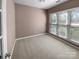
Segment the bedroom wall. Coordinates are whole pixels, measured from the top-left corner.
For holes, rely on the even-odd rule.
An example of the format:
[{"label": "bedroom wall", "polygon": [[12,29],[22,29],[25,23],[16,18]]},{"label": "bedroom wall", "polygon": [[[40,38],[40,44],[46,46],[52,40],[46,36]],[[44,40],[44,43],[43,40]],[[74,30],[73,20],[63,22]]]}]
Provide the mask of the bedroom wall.
[{"label": "bedroom wall", "polygon": [[16,38],[26,37],[27,36],[34,35],[46,32],[46,16],[45,11],[40,9],[28,6],[16,4],[15,10],[16,16]]}]

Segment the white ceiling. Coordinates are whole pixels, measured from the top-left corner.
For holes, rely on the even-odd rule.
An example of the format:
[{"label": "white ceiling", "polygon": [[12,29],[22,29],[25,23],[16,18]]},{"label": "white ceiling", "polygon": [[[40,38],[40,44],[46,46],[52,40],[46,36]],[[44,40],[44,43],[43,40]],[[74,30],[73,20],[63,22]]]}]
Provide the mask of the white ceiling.
[{"label": "white ceiling", "polygon": [[[19,4],[26,5],[38,8],[43,9],[47,9],[55,6],[62,3],[66,2],[68,0],[45,0],[44,2],[40,2],[40,0],[16,0],[16,3]],[[58,1],[60,2],[55,2]]]}]

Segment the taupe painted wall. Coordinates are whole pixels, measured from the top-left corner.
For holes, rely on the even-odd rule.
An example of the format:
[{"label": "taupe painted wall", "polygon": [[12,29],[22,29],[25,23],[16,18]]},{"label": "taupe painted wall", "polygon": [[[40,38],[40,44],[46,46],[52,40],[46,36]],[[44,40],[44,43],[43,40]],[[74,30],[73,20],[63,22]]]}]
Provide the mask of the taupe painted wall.
[{"label": "taupe painted wall", "polygon": [[46,16],[45,11],[37,8],[32,8],[34,7],[27,6],[16,4],[16,9],[15,7],[16,15],[16,38],[24,37],[32,35],[34,35],[46,32]]},{"label": "taupe painted wall", "polygon": [[7,0],[7,6],[6,4],[7,10],[6,9],[7,13],[7,16],[6,14],[7,18],[7,42],[8,52],[11,52],[14,44],[15,38],[15,3],[14,2],[16,1],[12,0]]},{"label": "taupe painted wall", "polygon": [[77,7],[79,7],[79,0],[69,0],[69,1],[59,5],[55,7],[51,8],[47,10],[47,29],[46,27],[47,31],[46,29],[47,33],[49,30],[49,13],[57,12],[60,11],[72,8]]}]

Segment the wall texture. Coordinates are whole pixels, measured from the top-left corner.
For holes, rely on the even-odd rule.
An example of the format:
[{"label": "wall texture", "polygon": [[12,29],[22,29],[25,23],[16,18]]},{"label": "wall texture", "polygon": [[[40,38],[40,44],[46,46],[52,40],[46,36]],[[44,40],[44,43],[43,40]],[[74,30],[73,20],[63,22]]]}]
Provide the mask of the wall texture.
[{"label": "wall texture", "polygon": [[47,26],[46,30],[48,33],[49,29],[49,18],[48,20],[49,16],[49,13],[57,12],[60,11],[72,8],[77,7],[79,7],[79,0],[69,0],[69,1],[59,5],[55,7],[51,8],[47,10]]},{"label": "wall texture", "polygon": [[15,41],[15,5],[14,0],[7,0],[7,6],[6,4],[7,8],[7,16],[6,14],[7,18],[7,42],[8,52],[11,52]]},{"label": "wall texture", "polygon": [[16,4],[15,13],[16,11],[16,38],[24,37],[37,34],[44,33],[46,30],[46,16],[45,11],[40,9],[27,6]]}]

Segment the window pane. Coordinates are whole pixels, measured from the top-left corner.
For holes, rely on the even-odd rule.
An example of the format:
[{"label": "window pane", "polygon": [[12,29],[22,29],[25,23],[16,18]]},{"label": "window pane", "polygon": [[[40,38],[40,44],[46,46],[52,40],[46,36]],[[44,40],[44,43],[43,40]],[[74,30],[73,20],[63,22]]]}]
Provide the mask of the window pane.
[{"label": "window pane", "polygon": [[67,25],[68,23],[68,13],[66,12],[60,12],[59,15],[59,24]]},{"label": "window pane", "polygon": [[1,35],[1,12],[0,14],[0,37]]},{"label": "window pane", "polygon": [[72,40],[74,40],[79,41],[79,28],[72,27],[70,30],[70,36]]},{"label": "window pane", "polygon": [[60,37],[67,38],[67,27],[63,26],[59,26],[58,30],[58,34]]},{"label": "window pane", "polygon": [[55,14],[50,14],[50,24],[57,24],[57,15]]},{"label": "window pane", "polygon": [[2,39],[0,39],[0,59],[2,59]]},{"label": "window pane", "polygon": [[0,1],[0,10],[1,8],[1,0]]},{"label": "window pane", "polygon": [[72,19],[71,24],[74,25],[79,24],[79,10],[75,10],[71,12],[71,15]]},{"label": "window pane", "polygon": [[57,25],[51,25],[50,28],[50,33],[55,34],[57,33]]}]

